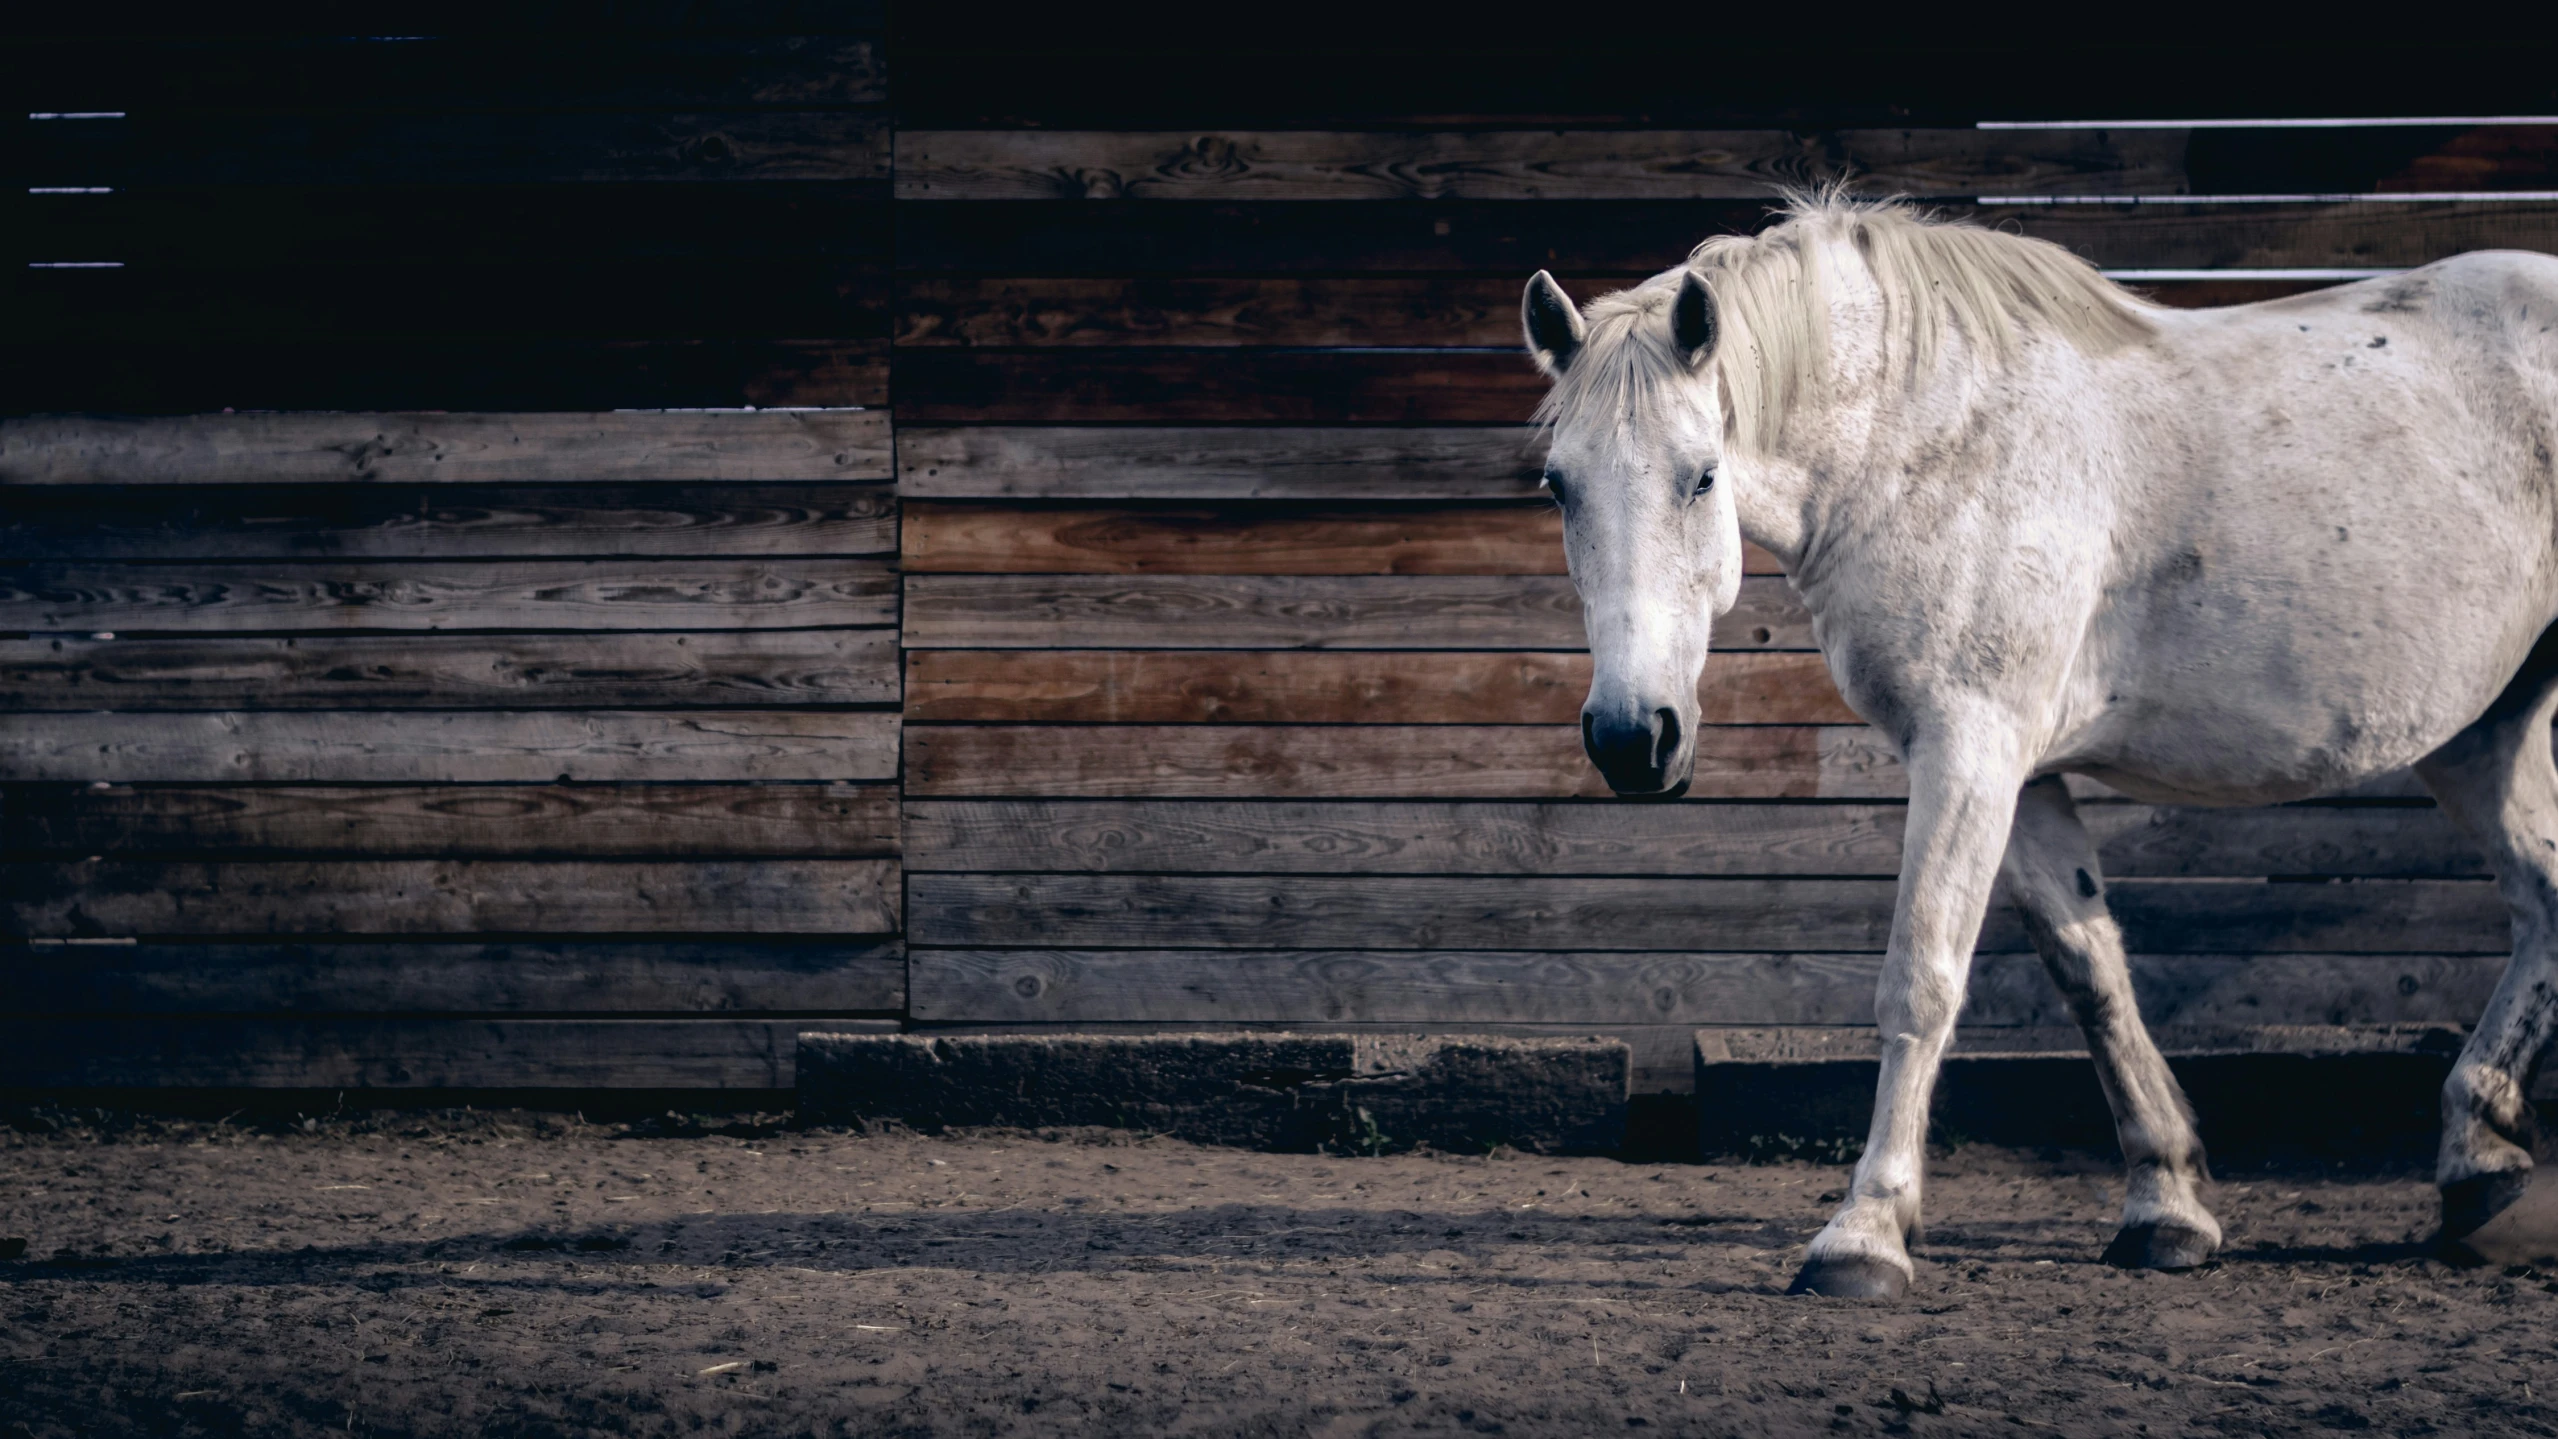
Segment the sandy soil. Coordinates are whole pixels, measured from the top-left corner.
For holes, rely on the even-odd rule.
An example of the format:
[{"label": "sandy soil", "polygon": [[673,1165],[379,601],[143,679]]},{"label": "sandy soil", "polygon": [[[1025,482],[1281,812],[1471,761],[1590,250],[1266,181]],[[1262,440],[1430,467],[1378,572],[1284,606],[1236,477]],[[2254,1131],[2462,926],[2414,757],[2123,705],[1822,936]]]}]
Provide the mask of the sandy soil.
[{"label": "sandy soil", "polygon": [[2523,1265],[2453,1269],[2423,1251],[2434,1197],[2419,1175],[2226,1175],[2213,1194],[2232,1241],[2226,1262],[2190,1276],[2130,1274],[2100,1266],[2118,1183],[2100,1160],[1968,1147],[1937,1159],[1917,1291],[1897,1308],[1781,1297],[1783,1283],[1843,1177],[1834,1167],[1628,1164],[1604,1159],[1271,1156],[1106,1135],[869,1136],[780,1130],[685,1135],[536,1116],[458,1114],[252,1128],[161,1122],[0,1136],[0,1234],[27,1240],[26,1258],[0,1263],[0,1434],[1505,1434],[2558,1433],[2558,1283]]}]

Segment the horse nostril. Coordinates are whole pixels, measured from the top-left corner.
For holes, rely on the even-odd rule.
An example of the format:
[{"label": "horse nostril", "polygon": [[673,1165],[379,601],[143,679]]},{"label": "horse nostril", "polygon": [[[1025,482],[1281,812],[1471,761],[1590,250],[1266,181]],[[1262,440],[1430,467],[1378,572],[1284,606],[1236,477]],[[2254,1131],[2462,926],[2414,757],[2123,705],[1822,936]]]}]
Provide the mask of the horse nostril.
[{"label": "horse nostril", "polygon": [[1656,712],[1656,744],[1653,761],[1656,768],[1666,769],[1678,750],[1681,737],[1680,721],[1674,709],[1664,708]]}]

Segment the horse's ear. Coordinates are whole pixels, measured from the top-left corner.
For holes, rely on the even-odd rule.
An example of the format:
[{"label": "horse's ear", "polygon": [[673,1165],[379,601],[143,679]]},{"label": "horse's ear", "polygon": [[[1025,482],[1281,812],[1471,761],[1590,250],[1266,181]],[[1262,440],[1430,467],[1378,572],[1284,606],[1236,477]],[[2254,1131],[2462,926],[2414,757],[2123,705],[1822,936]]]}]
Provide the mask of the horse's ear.
[{"label": "horse's ear", "polygon": [[1692,366],[1712,351],[1719,329],[1714,298],[1704,282],[1693,270],[1685,273],[1671,310],[1671,329],[1674,343],[1682,360]]},{"label": "horse's ear", "polygon": [[1583,342],[1587,328],[1576,306],[1549,273],[1540,269],[1527,284],[1522,303],[1522,320],[1528,350],[1541,369],[1550,376],[1560,375]]}]

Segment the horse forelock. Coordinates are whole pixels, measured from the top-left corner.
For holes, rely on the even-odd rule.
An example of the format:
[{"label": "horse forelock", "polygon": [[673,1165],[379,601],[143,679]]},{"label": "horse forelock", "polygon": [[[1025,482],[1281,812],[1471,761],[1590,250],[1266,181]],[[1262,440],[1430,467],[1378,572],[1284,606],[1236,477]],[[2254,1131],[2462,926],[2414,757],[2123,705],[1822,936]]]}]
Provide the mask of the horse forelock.
[{"label": "horse forelock", "polygon": [[1533,416],[1541,426],[1633,430],[1677,402],[1672,387],[1691,375],[1669,334],[1668,312],[1684,273],[1698,275],[1716,301],[1717,339],[1707,363],[1719,378],[1730,446],[1764,454],[1779,447],[1791,416],[1824,390],[1830,368],[1825,255],[1843,246],[1853,253],[1883,303],[1886,381],[1910,387],[1936,373],[1950,331],[1961,335],[1967,352],[1983,364],[2005,364],[2033,335],[2048,334],[2095,353],[2151,334],[2148,306],[2074,254],[2048,242],[1933,217],[1896,200],[1858,201],[1834,189],[1790,196],[1783,221],[1754,236],[1716,236],[1698,245],[1684,264],[1630,289],[1598,295],[1582,310],[1589,333]]}]

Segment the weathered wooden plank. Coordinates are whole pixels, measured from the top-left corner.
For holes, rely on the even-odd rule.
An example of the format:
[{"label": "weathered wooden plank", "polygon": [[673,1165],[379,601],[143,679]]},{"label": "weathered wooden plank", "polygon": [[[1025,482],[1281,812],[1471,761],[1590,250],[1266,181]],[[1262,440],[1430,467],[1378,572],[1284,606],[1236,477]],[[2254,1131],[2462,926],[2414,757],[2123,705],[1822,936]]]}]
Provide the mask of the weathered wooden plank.
[{"label": "weathered wooden plank", "polygon": [[[908,575],[904,581],[904,641],[909,648],[1172,648],[1575,649],[1586,642],[1579,598],[1568,578],[1544,576],[1209,576]],[[1735,608],[1713,626],[1715,651],[1808,650],[1814,646],[1809,616],[1781,576],[1745,577]]]},{"label": "weathered wooden plank", "polygon": [[[1589,804],[1099,801],[915,801],[906,808],[909,870],[1584,875],[1898,875],[1904,808],[1873,804]],[[2487,873],[2474,848],[2440,811],[2427,807],[2297,806],[2247,810],[2200,810],[2117,803],[2081,807],[2109,878],[2311,876],[2462,878]]]},{"label": "weathered wooden plank", "polygon": [[[1139,950],[918,950],[910,960],[910,1013],[918,1023],[1463,1023],[1871,1025],[1882,956],[1871,953],[1704,953]],[[2143,1015],[2153,1027],[2283,1023],[2473,1023],[2503,965],[2500,955],[2142,955],[2131,958]],[[1967,1026],[2077,1026],[2057,992],[2030,955],[1986,953],[1976,958],[1962,1021]]]},{"label": "weathered wooden plank", "polygon": [[126,119],[26,125],[20,162],[31,185],[360,185],[874,181],[889,178],[890,127],[884,115],[868,110],[774,110],[446,112],[441,114],[250,111],[206,114],[138,107]]},{"label": "weathered wooden plank", "polygon": [[757,560],[720,561],[258,562],[191,566],[64,562],[0,566],[0,630],[220,633],[387,630],[464,630],[763,629],[896,624],[899,607],[895,567],[884,559]]},{"label": "weathered wooden plank", "polygon": [[[1577,728],[1566,726],[1092,726],[911,725],[904,731],[906,794],[915,797],[1416,798],[1547,799],[1608,797],[1609,791],[1583,753]],[[1703,727],[1691,794],[1699,798],[1893,799],[1905,795],[1905,779],[1882,739],[1867,727]]]},{"label": "weathered wooden plank", "polygon": [[275,338],[169,338],[142,345],[124,338],[0,343],[0,364],[17,366],[10,405],[31,412],[106,411],[134,414],[179,414],[233,409],[374,411],[447,410],[514,411],[741,407],[879,407],[889,400],[889,346],[881,339],[772,339],[756,337],[385,336],[396,343],[361,344],[340,333]]},{"label": "weathered wooden plank", "polygon": [[[906,655],[905,712],[910,721],[1313,724],[1576,724],[1593,677],[1587,653],[1354,651],[1057,651],[913,650]],[[1804,653],[1734,653],[1708,663],[1698,687],[1702,723],[1710,725],[1855,724],[1861,719],[1839,696],[1821,655]],[[0,697],[10,693],[6,646],[0,643]]]},{"label": "weathered wooden plank", "polygon": [[[1230,428],[936,427],[901,423],[897,434],[899,491],[910,498],[1143,499],[1483,500],[1539,498],[1544,445],[1533,429],[1523,426],[1362,429],[1234,427]],[[1088,282],[1105,288],[1128,282]]]},{"label": "weathered wooden plank", "polygon": [[0,706],[24,711],[165,708],[343,708],[720,706],[891,703],[899,694],[896,635],[889,629],[509,636],[429,635],[238,638],[0,640]]},{"label": "weathered wooden plank", "polygon": [[[1441,506],[1424,509],[1322,509],[1280,505],[1173,509],[1097,507],[1056,508],[915,501],[905,506],[900,566],[909,573],[1019,573],[1283,575],[1560,575],[1564,573],[1559,510],[1548,504]],[[1744,567],[1755,575],[1779,573],[1772,555],[1747,546]]]},{"label": "weathered wooden plank", "polygon": [[[1386,205],[1311,205],[1277,202],[1170,205],[1067,205],[1041,201],[899,206],[899,267],[909,273],[1070,276],[1267,274],[1476,273],[1517,279],[1541,268],[1571,274],[1649,274],[1668,268],[1708,235],[1755,231],[1769,222],[1766,199],[1740,201],[1587,201],[1562,206],[1460,201]],[[2558,206],[2527,200],[2389,202],[2234,204],[2193,203],[1973,205],[1940,201],[1931,209],[2056,240],[2110,269],[2405,266],[2485,247],[2558,251]]]},{"label": "weathered wooden plank", "polygon": [[93,108],[373,110],[830,106],[886,103],[886,72],[879,42],[860,36],[614,36],[583,29],[572,35],[420,35],[389,43],[374,38],[328,35],[122,36],[13,41],[29,108],[60,111]]},{"label": "weathered wooden plank", "polygon": [[38,943],[0,948],[14,1013],[22,1015],[262,1015],[594,1013],[835,1013],[903,1010],[906,984],[902,941],[886,939],[839,942],[779,941],[682,942],[608,941],[445,943],[411,941]]},{"label": "weathered wooden plank", "polygon": [[555,558],[574,555],[771,557],[894,552],[898,544],[895,495],[883,485],[455,487],[300,486],[63,486],[19,490],[0,511],[0,558],[13,560],[90,559],[373,558]]},{"label": "weathered wooden plank", "polygon": [[896,194],[901,201],[1135,199],[1233,201],[1410,200],[1569,200],[1754,198],[1844,172],[1886,194],[2184,194],[2186,133],[2178,130],[2076,131],[1885,130],[1818,133],[1779,131],[1546,130],[1268,131],[1200,135],[1194,131],[907,130],[897,139]]},{"label": "weathered wooden plank", "polygon": [[0,419],[0,484],[151,484],[850,481],[890,478],[892,461],[888,414],[876,409],[684,413],[625,412],[508,414],[400,413],[201,414],[160,418],[45,416]]},{"label": "weathered wooden plank", "polygon": [[724,861],[340,860],[145,861],[102,859],[69,863],[29,862],[11,865],[0,879],[0,923],[12,935],[35,937],[122,935],[405,935],[485,933],[884,933],[898,930],[899,869],[894,859],[765,859]]},{"label": "weathered wooden plank", "polygon": [[787,1091],[794,1083],[797,1035],[804,1030],[872,1029],[880,1022],[838,1019],[207,1018],[186,1017],[0,1019],[0,1084],[27,1088],[216,1087],[358,1090],[634,1088]]},{"label": "weathered wooden plank", "polygon": [[[1314,346],[1503,347],[1519,344],[1519,283],[1511,276],[1438,276],[1332,278],[1189,276],[983,278],[912,276],[898,286],[894,335],[898,346]],[[2334,280],[2151,281],[2138,287],[2153,300],[2182,309],[2250,303],[2323,288]],[[1560,276],[1568,292],[1582,299],[1628,286],[1639,276]]]},{"label": "weathered wooden plank", "polygon": [[[1889,933],[1897,884],[1890,879],[1205,876],[915,874],[909,882],[909,939],[918,946],[1021,947],[1740,950],[1881,950]],[[2109,887],[2110,901],[2132,950],[2146,952],[2506,953],[2512,945],[2507,910],[2484,881],[2374,880],[2297,884],[2204,880],[2124,880]],[[2012,909],[1998,904],[1983,927],[1980,949],[2012,953],[2029,947]]]},{"label": "weathered wooden plank", "polygon": [[701,781],[881,780],[898,774],[899,718],[888,712],[797,711],[311,712],[163,714],[29,714],[0,727],[0,781],[105,783]]},{"label": "weathered wooden plank", "polygon": [[0,851],[82,854],[333,852],[377,856],[879,856],[899,853],[899,798],[894,785],[737,784],[716,785],[159,786],[41,785],[0,787]]},{"label": "weathered wooden plank", "polygon": [[917,348],[898,353],[897,413],[911,422],[1045,425],[1075,421],[1145,424],[1233,423],[1332,425],[1372,423],[1517,425],[1528,419],[1551,385],[1520,353],[1421,349],[1404,351],[1241,349],[1220,352],[1211,360],[1176,351],[1133,347],[1095,350],[980,350]]}]

